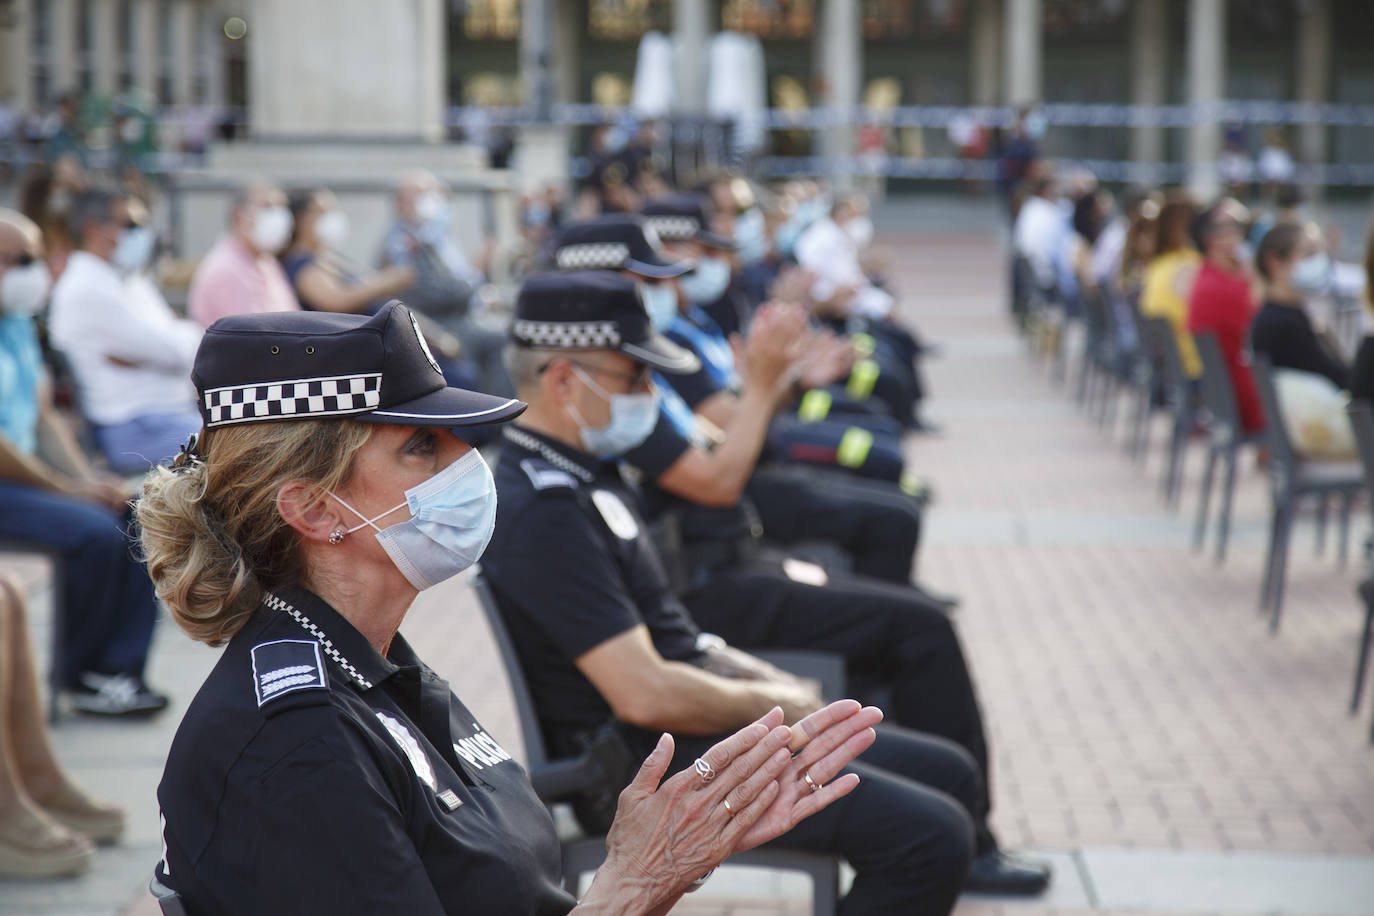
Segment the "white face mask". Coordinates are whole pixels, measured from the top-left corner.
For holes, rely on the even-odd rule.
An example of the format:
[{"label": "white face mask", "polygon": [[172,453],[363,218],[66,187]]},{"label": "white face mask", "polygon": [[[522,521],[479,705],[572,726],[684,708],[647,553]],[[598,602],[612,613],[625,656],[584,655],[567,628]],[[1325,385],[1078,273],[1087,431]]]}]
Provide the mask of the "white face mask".
[{"label": "white face mask", "polygon": [[157,240],[152,230],[144,226],[135,226],[121,230],[111,257],[112,263],[126,273],[134,273],[143,269],[150,262]]},{"label": "white face mask", "polygon": [[865,248],[872,240],[874,233],[874,227],[870,218],[866,216],[859,216],[853,218],[846,223],[844,229],[857,248]]},{"label": "white face mask", "polygon": [[433,191],[428,191],[419,195],[415,202],[415,210],[418,220],[425,224],[442,228],[446,228],[450,221],[452,211],[445,197],[440,193]]},{"label": "white face mask", "polygon": [[8,268],[0,278],[0,313],[7,316],[31,318],[40,311],[51,287],[51,275],[45,263],[40,260],[36,260],[25,266]]},{"label": "white face mask", "polygon": [[1332,270],[1330,258],[1324,253],[1318,252],[1301,259],[1295,266],[1291,281],[1294,289],[1305,296],[1316,296],[1325,293],[1330,286]]},{"label": "white face mask", "polygon": [[293,225],[293,219],[289,209],[283,206],[272,206],[258,209],[254,215],[251,229],[249,235],[254,247],[263,252],[274,254],[280,251],[288,243]]},{"label": "white face mask", "polygon": [[588,426],[572,403],[568,404],[569,413],[578,425],[582,444],[589,453],[602,457],[618,457],[642,444],[652,432],[659,416],[659,406],[657,392],[612,395],[606,392],[586,373],[574,364],[572,370],[590,389],[610,405],[611,418],[607,425],[599,428]]},{"label": "white face mask", "polygon": [[337,209],[331,209],[320,216],[316,222],[315,231],[318,241],[327,247],[335,249],[341,248],[346,241],[348,237],[350,227],[347,215]]}]

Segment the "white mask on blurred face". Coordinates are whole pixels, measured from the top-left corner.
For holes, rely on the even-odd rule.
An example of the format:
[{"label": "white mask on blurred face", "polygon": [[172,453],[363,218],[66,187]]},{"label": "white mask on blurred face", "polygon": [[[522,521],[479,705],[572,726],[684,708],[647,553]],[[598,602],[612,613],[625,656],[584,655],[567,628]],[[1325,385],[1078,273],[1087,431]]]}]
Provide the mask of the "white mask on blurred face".
[{"label": "white mask on blurred face", "polygon": [[51,275],[45,263],[41,260],[36,259],[26,265],[11,267],[0,276],[0,315],[15,317],[32,317],[40,311],[51,287]]},{"label": "white mask on blurred face", "polygon": [[259,250],[268,253],[277,253],[286,245],[290,238],[293,225],[293,219],[289,209],[284,206],[272,206],[256,209],[249,235],[253,245]]},{"label": "white mask on blurred face", "polygon": [[337,209],[331,209],[320,216],[316,223],[315,230],[318,241],[329,248],[337,249],[341,248],[348,238],[349,230],[349,222],[346,214]]},{"label": "white mask on blurred face", "polygon": [[864,214],[849,220],[844,227],[846,232],[857,248],[863,249],[871,242],[874,234],[874,227],[870,218]]}]

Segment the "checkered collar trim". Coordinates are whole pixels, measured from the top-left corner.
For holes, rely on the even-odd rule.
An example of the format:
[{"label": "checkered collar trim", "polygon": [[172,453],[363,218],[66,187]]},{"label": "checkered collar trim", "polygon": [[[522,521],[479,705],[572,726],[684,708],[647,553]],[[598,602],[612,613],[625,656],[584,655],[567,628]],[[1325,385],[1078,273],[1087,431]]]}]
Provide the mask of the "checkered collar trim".
[{"label": "checkered collar trim", "polygon": [[625,243],[581,243],[566,245],[557,250],[555,257],[558,268],[564,270],[595,269],[619,269],[624,267],[630,259],[630,248]]},{"label": "checkered collar trim", "polygon": [[328,376],[219,387],[205,390],[202,402],[207,428],[211,428],[274,418],[314,418],[362,413],[376,409],[380,405],[381,372],[339,376]]},{"label": "checkered collar trim", "polygon": [[[261,601],[269,609],[283,613],[289,616],[308,633],[318,641],[321,649],[355,685],[364,690],[371,690],[374,686],[374,682],[364,675],[360,669],[343,654],[322,627],[289,602],[272,592],[265,592]],[[386,661],[386,668],[395,667]]]},{"label": "checkered collar trim", "polygon": [[518,341],[531,346],[561,349],[611,349],[621,346],[621,337],[617,323],[613,321],[565,322],[518,320],[512,324],[512,335]]},{"label": "checkered collar trim", "polygon": [[532,433],[514,426],[506,426],[503,431],[503,437],[515,445],[539,456],[555,467],[572,475],[585,483],[591,483],[596,477],[595,471],[587,467],[576,459],[551,445]]},{"label": "checkered collar trim", "polygon": [[695,239],[700,231],[701,226],[698,220],[689,216],[651,216],[645,218],[645,226],[655,231],[660,238],[670,241],[686,241]]}]

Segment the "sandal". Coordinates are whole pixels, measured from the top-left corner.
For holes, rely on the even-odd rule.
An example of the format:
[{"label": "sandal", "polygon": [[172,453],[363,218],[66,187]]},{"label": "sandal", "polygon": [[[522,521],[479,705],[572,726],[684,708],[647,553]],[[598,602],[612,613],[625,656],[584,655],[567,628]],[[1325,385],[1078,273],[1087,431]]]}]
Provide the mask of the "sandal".
[{"label": "sandal", "polygon": [[125,827],[125,812],[116,806],[95,801],[73,785],[66,783],[56,792],[47,798],[37,801],[42,810],[70,830],[83,835],[98,844],[103,845],[115,843],[122,837]]},{"label": "sandal", "polygon": [[73,832],[38,812],[24,810],[0,825],[0,878],[44,879],[82,874],[90,868],[95,854],[94,846],[86,837]]}]

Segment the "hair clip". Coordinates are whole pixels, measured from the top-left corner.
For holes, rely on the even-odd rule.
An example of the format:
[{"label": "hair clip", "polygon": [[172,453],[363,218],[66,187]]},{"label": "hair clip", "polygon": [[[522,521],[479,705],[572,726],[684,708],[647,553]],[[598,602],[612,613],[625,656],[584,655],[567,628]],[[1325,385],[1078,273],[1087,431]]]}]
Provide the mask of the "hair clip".
[{"label": "hair clip", "polygon": [[180,449],[177,455],[171,464],[171,469],[175,472],[184,472],[199,466],[203,465],[203,459],[198,450],[198,438],[196,434],[192,434],[184,445]]}]

